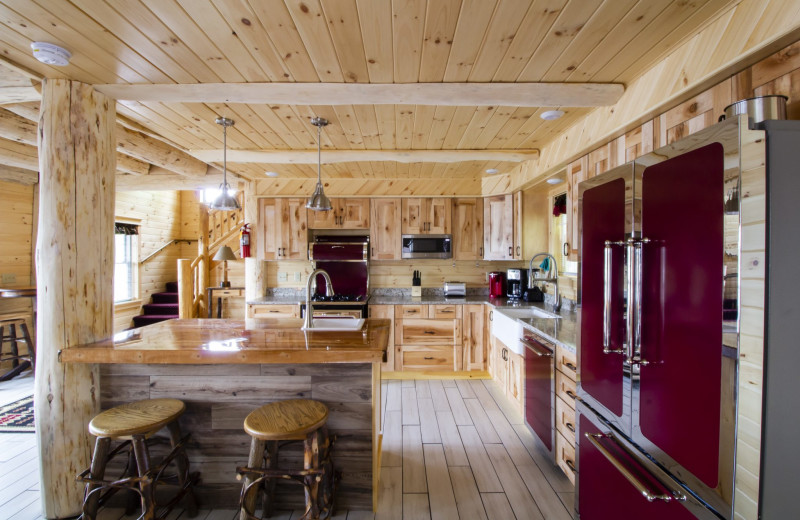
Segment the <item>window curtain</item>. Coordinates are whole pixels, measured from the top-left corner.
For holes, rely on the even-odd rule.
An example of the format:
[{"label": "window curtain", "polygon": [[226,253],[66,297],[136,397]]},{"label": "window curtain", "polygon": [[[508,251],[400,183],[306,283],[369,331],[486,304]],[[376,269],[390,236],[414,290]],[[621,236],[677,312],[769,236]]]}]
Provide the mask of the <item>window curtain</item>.
[{"label": "window curtain", "polygon": [[116,222],[115,224],[115,234],[122,235],[138,235],[138,225]]}]

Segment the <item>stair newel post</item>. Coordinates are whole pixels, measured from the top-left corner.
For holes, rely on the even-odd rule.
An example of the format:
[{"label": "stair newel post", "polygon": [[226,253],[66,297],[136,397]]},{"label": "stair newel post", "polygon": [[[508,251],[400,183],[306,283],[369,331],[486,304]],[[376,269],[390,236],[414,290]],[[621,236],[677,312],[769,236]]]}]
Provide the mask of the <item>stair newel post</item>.
[{"label": "stair newel post", "polygon": [[178,259],[178,282],[179,304],[179,318],[184,319],[193,318],[193,274],[191,265],[192,261],[188,259]]},{"label": "stair newel post", "polygon": [[209,237],[209,211],[208,207],[204,205],[200,205],[199,220],[200,236],[198,242],[198,255],[200,258],[197,268],[199,272],[199,282],[197,290],[199,304],[198,315],[203,316],[207,315],[209,302],[206,301],[206,296],[207,290],[210,285]]}]

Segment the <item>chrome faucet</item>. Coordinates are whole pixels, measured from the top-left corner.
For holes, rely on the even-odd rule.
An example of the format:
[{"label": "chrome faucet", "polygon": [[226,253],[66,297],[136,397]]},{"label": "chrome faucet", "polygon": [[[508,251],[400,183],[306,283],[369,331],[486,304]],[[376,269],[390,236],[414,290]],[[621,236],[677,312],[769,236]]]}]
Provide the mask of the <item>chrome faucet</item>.
[{"label": "chrome faucet", "polygon": [[[549,268],[547,277],[542,279],[538,279],[538,281],[554,283],[555,287],[553,308],[556,312],[560,311],[562,303],[559,291],[558,278],[558,268],[556,260],[554,256],[545,252],[537,253],[530,259],[528,275],[529,289],[532,284],[534,279],[533,268],[533,263],[536,258],[542,256],[550,258],[552,264]],[[550,275],[553,271],[556,272],[554,276]]]},{"label": "chrome faucet", "polygon": [[326,284],[326,296],[334,296],[334,292],[329,274],[324,269],[316,269],[308,276],[306,287],[306,304],[303,328],[308,329],[313,328],[312,313],[313,315],[311,304],[312,285],[314,286],[314,290],[316,290],[316,281],[317,275],[321,274],[325,280]]}]

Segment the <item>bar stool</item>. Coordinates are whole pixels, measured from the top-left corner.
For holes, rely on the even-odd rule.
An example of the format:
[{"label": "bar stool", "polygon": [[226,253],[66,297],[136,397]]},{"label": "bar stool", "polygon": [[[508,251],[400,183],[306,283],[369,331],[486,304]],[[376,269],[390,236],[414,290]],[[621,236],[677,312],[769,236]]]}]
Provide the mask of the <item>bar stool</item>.
[{"label": "bar stool", "polygon": [[[12,368],[0,376],[0,381],[5,381],[14,377],[29,367],[33,367],[35,360],[35,346],[30,336],[26,321],[30,314],[25,312],[0,313],[0,362],[12,361]],[[27,352],[20,355],[18,345],[19,341],[25,343],[27,347]],[[3,346],[6,342],[10,343],[10,352],[7,354],[3,352]],[[18,337],[18,327],[22,337]]]},{"label": "bar stool", "polygon": [[[99,506],[120,489],[128,489],[140,494],[142,514],[138,519],[149,520],[164,518],[185,495],[189,516],[194,516],[198,510],[192,488],[198,479],[197,474],[189,474],[189,462],[184,449],[190,435],[182,436],[177,420],[185,410],[185,403],[176,399],[150,399],[123,404],[100,413],[89,422],[89,432],[97,437],[91,466],[77,476],[77,480],[86,483],[82,518],[94,520]],[[157,466],[152,466],[147,439],[166,426],[169,432],[171,450]],[[105,479],[106,464],[119,454],[127,454],[127,463],[120,478],[115,480]],[[156,485],[164,483],[179,486],[178,490],[167,504],[157,504],[155,495]],[[177,475],[164,473],[173,459],[177,467]],[[124,441],[110,451],[112,440]],[[128,513],[133,510],[129,502]]]},{"label": "bar stool", "polygon": [[[338,477],[335,473],[330,454],[335,438],[329,437],[326,424],[328,413],[328,407],[319,401],[304,399],[292,399],[267,404],[251,412],[244,421],[244,429],[252,438],[248,466],[237,468],[237,478],[244,481],[240,497],[240,520],[257,520],[254,511],[258,490],[263,491],[263,513],[267,518],[271,515],[274,498],[274,489],[277,479],[284,479],[301,484],[304,488],[306,510],[302,520],[329,518],[332,514],[335,488]],[[278,467],[279,449],[290,443],[304,441],[304,460],[303,469],[286,469]]]}]

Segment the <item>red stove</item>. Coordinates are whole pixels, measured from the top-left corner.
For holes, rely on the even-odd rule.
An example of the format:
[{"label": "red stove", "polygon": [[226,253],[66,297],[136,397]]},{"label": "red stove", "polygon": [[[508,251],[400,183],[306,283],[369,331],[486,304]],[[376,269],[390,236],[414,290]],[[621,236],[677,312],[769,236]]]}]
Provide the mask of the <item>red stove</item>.
[{"label": "red stove", "polygon": [[[368,281],[369,236],[319,235],[309,246],[309,257],[313,262],[313,269],[323,269],[329,274],[335,295],[326,297],[326,283],[323,277],[318,275],[316,292],[312,295],[313,317],[347,317],[364,318],[368,317],[367,306],[369,296]],[[301,304],[301,316],[305,316],[305,304]]]}]

